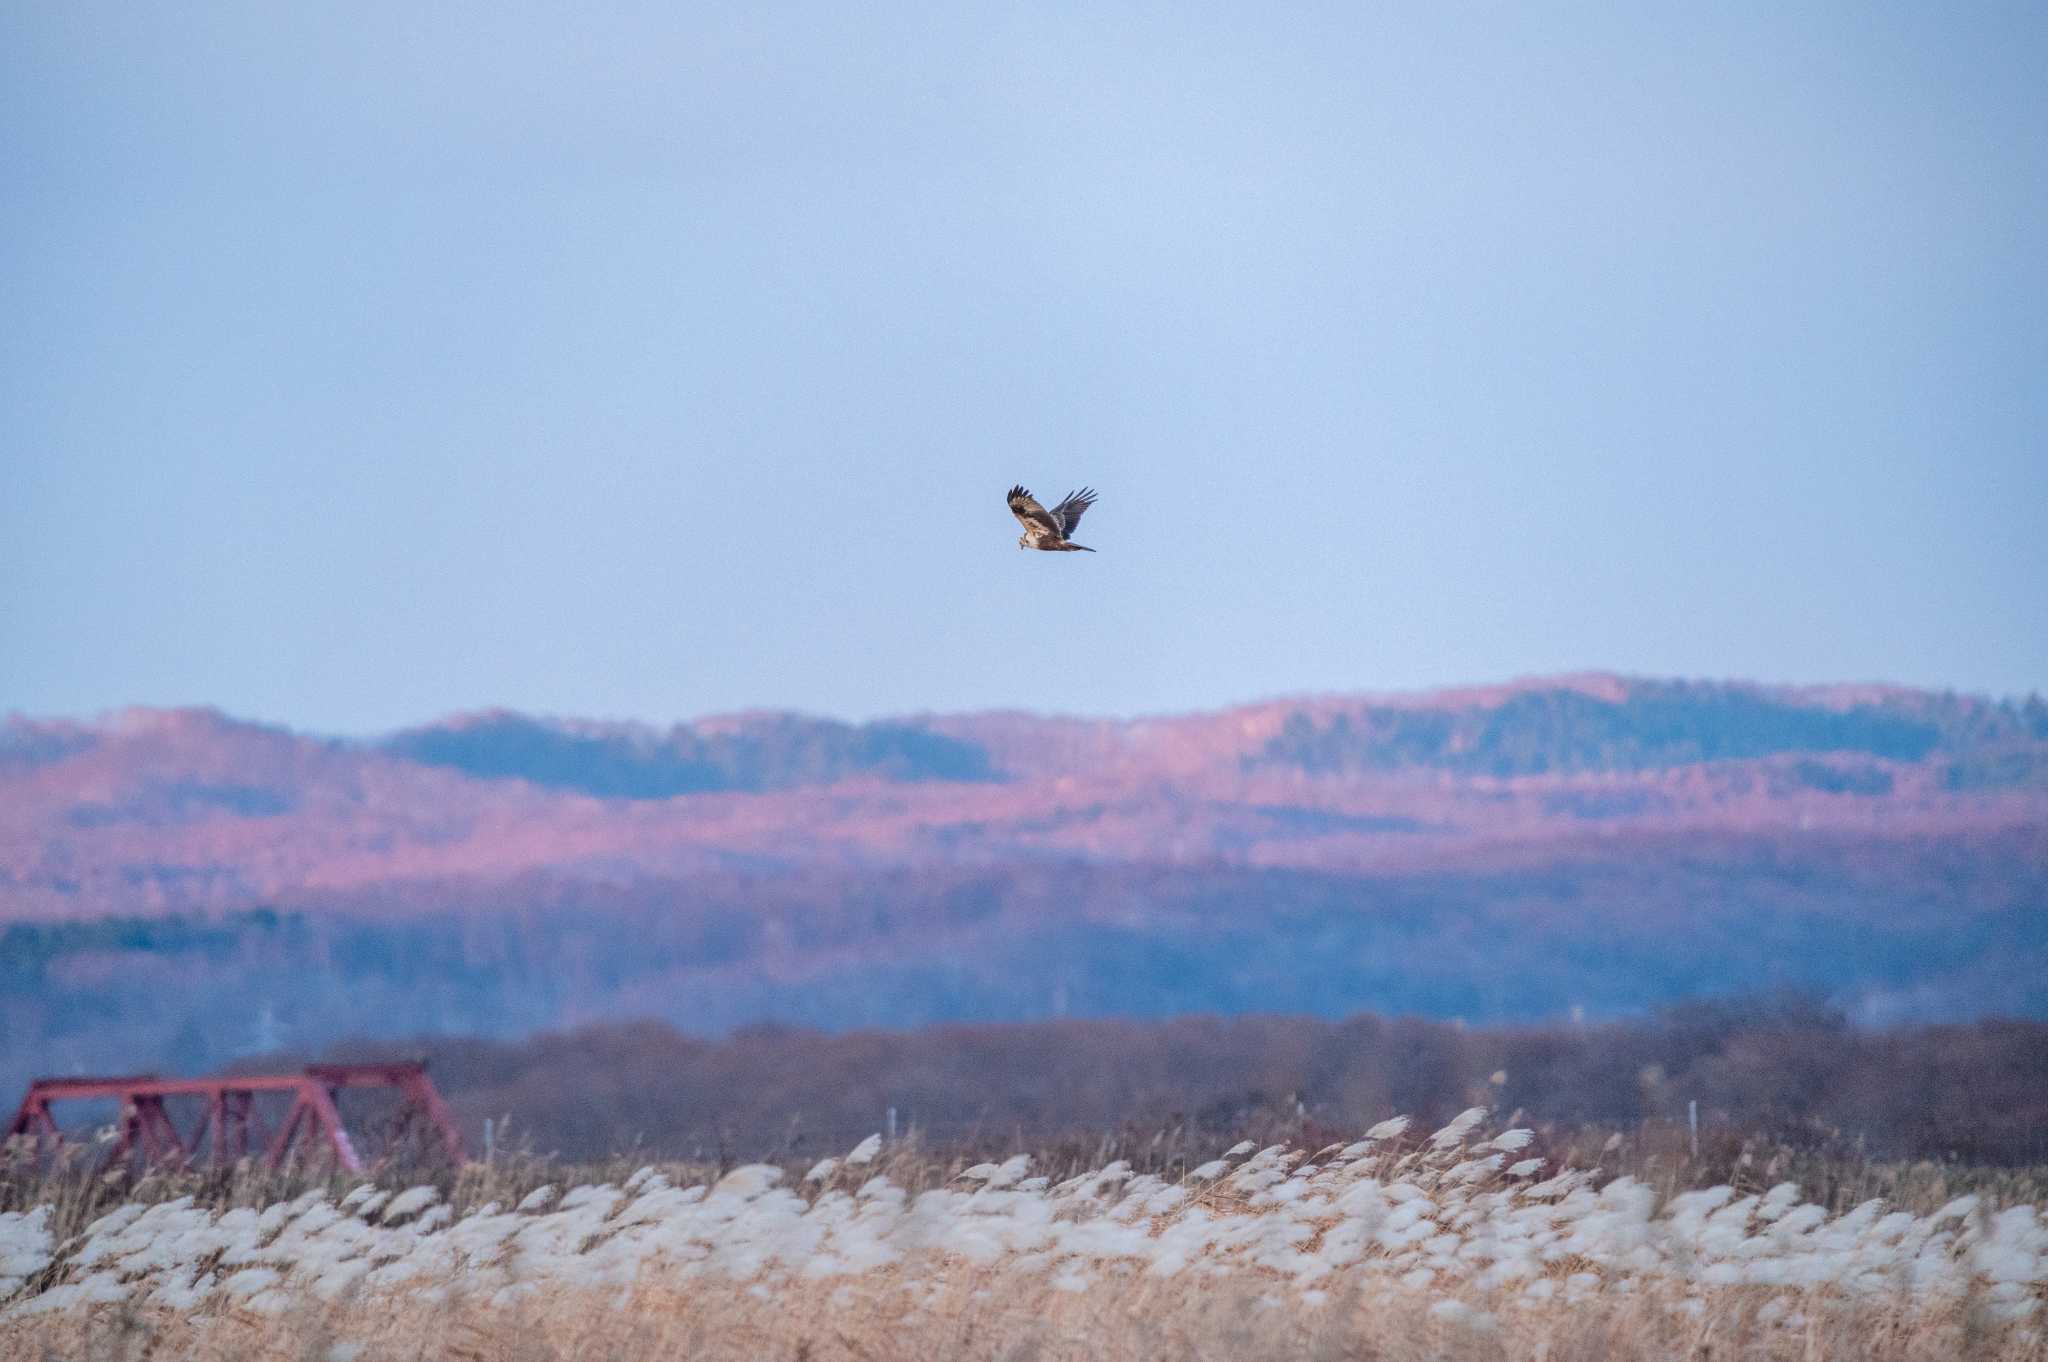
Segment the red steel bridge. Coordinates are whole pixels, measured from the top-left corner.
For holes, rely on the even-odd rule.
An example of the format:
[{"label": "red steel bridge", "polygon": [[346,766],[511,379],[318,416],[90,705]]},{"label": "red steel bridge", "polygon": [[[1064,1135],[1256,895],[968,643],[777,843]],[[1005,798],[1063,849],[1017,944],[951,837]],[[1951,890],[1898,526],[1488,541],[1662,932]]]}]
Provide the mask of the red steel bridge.
[{"label": "red steel bridge", "polygon": [[[342,1119],[337,1099],[344,1089],[395,1089],[398,1105],[382,1131],[388,1150],[416,1146],[458,1165],[464,1161],[463,1142],[452,1118],[421,1063],[311,1064],[298,1074],[165,1079],[152,1075],[105,1078],[46,1078],[33,1081],[5,1133],[55,1147],[64,1144],[63,1131],[51,1109],[53,1103],[113,1099],[119,1103],[115,1142],[106,1159],[108,1165],[138,1159],[149,1165],[221,1167],[253,1155],[272,1168],[330,1157],[339,1170],[363,1172],[365,1165]],[[171,1101],[187,1109],[187,1133],[173,1119]],[[190,1099],[198,1099],[199,1114],[192,1119]]]}]

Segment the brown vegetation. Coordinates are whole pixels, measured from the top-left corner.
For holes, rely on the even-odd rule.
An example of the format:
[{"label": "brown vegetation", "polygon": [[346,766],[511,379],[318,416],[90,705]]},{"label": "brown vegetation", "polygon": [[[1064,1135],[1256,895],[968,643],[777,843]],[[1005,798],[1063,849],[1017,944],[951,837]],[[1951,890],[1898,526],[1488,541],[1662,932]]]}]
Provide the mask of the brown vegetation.
[{"label": "brown vegetation", "polygon": [[[1787,998],[1682,1006],[1648,1022],[1569,1028],[1474,1029],[1410,1019],[1186,1018],[1158,1023],[1099,1021],[961,1026],[838,1035],[763,1026],[715,1043],[690,1039],[659,1023],[596,1027],[516,1043],[431,1038],[417,1045],[474,1141],[489,1116],[533,1150],[584,1160],[626,1151],[708,1161],[795,1160],[846,1147],[894,1119],[936,1148],[996,1154],[1075,1143],[1082,1158],[1128,1158],[1147,1168],[1210,1157],[1217,1138],[1298,1139],[1311,1146],[1400,1111],[1433,1122],[1474,1104],[1523,1115],[1556,1138],[1577,1130],[1679,1129],[1697,1102],[1704,1176],[1726,1178],[1747,1141],[1846,1159],[1928,1159],[1944,1165],[2048,1164],[2048,1023],[1998,1022],[1878,1032],[1858,1030],[1808,999]],[[391,1055],[390,1047],[344,1047],[334,1058]]]},{"label": "brown vegetation", "polygon": [[1479,1326],[1430,1312],[1448,1297],[1428,1291],[1335,1292],[1314,1307],[1273,1294],[1254,1282],[1120,1279],[1077,1292],[1054,1290],[1041,1275],[955,1263],[921,1282],[882,1272],[848,1283],[787,1284],[757,1295],[747,1283],[700,1279],[678,1288],[552,1290],[507,1309],[456,1294],[443,1301],[381,1297],[269,1316],[246,1311],[197,1318],[153,1310],[0,1324],[0,1362],[44,1362],[56,1356],[114,1362],[169,1356],[196,1362],[483,1362],[632,1362],[685,1358],[692,1362],[1301,1362],[1867,1362],[2040,1362],[2041,1340],[2025,1328],[1991,1322],[1968,1299],[1936,1313],[1812,1292],[1790,1326],[1765,1309],[1767,1293],[1729,1290],[1695,1316],[1656,1289],[1584,1302],[1484,1302]]}]

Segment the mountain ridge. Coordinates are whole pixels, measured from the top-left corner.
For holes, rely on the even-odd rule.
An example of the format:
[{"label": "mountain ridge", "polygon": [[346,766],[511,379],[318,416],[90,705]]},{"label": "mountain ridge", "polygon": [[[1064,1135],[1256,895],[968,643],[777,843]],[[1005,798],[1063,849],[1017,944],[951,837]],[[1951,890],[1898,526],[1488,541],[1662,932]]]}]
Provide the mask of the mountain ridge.
[{"label": "mountain ridge", "polygon": [[836,1028],[1043,1017],[1382,1011],[1500,1022],[1624,1014],[1703,994],[1785,986],[1817,990],[1868,1022],[2048,1012],[2048,705],[1887,687],[1784,687],[1583,675],[1417,695],[1286,698],[1214,712],[1117,720],[1006,713],[913,716],[862,723],[761,711],[663,727],[479,712],[368,739],[320,737],[199,708],[0,724],[0,1075],[69,1067],[194,1069],[247,1050],[246,1002],[299,1040],[451,1030],[508,1036],[578,1021],[654,1015],[698,1034],[769,1019]]},{"label": "mountain ridge", "polygon": [[328,738],[233,718],[214,708],[125,709],[96,722],[10,718],[0,729],[0,915],[243,908],[298,892],[465,876],[672,874],[696,864],[924,864],[1062,856],[1093,861],[1265,864],[1351,870],[1467,854],[1480,845],[1688,827],[1963,830],[2048,822],[2048,704],[1882,686],[1797,687],[1580,674],[1434,692],[1278,699],[1216,711],[1121,720],[995,712],[849,722],[770,710],[667,726],[473,711],[371,739]]},{"label": "mountain ridge", "polygon": [[808,710],[768,707],[709,711],[696,717],[669,721],[553,714],[497,704],[450,711],[421,723],[362,738],[337,737],[282,722],[243,718],[212,704],[125,705],[91,715],[31,715],[17,710],[0,717],[0,730],[13,726],[122,729],[211,722],[345,743],[370,742],[416,728],[469,726],[479,721],[512,716],[576,729],[663,732],[679,727],[725,728],[760,719],[794,719],[856,727],[865,724],[916,726],[936,722],[1023,720],[1035,723],[1137,727],[1190,719],[1222,719],[1279,709],[1325,710],[1334,707],[1439,708],[1487,708],[1531,692],[1570,691],[1614,702],[1643,687],[1673,687],[1744,692],[1838,708],[1860,705],[1947,703],[1988,709],[2013,708],[2042,702],[2038,693],[2004,695],[1946,687],[1936,688],[1881,681],[1778,682],[1726,677],[1674,677],[1593,669],[1519,676],[1502,681],[1413,688],[1284,692],[1199,710],[1145,712],[1120,716],[1034,710],[1011,706],[959,711],[911,710],[858,721]]}]

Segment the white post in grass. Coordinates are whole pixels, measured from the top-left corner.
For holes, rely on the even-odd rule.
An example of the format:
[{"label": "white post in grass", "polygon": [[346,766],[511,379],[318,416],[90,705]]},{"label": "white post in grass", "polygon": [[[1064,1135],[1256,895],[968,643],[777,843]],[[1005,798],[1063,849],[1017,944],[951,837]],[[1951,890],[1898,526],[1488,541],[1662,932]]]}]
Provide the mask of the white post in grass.
[{"label": "white post in grass", "polygon": [[1698,1137],[1697,1104],[1696,1098],[1688,1101],[1688,1119],[1691,1153],[1693,1158],[1698,1158]]},{"label": "white post in grass", "polygon": [[897,1109],[892,1105],[887,1108],[886,1117],[887,1140],[892,1143],[896,1140],[897,1128]]}]

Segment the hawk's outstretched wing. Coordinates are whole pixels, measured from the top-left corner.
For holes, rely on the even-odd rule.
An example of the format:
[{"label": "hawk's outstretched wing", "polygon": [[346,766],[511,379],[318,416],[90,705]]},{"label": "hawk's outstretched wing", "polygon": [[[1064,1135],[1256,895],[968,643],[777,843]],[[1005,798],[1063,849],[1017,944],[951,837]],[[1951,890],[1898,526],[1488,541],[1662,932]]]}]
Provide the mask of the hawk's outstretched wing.
[{"label": "hawk's outstretched wing", "polygon": [[1062,525],[1052,512],[1048,512],[1021,484],[1012,488],[1007,495],[1008,507],[1032,538],[1049,535],[1056,539],[1064,537]]},{"label": "hawk's outstretched wing", "polygon": [[1058,523],[1063,537],[1071,538],[1083,514],[1094,502],[1097,494],[1090,488],[1085,487],[1077,493],[1071,492],[1052,510],[1051,515]]}]

